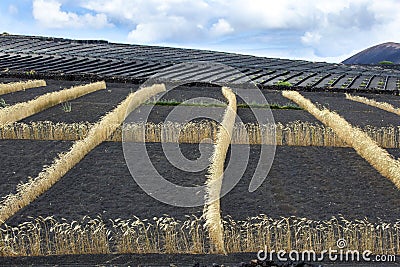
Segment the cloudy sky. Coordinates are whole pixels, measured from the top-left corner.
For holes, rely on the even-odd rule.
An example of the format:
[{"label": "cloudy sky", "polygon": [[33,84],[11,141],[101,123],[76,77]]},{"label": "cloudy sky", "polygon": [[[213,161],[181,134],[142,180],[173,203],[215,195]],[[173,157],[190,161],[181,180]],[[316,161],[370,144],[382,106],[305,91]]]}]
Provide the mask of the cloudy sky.
[{"label": "cloudy sky", "polygon": [[340,62],[356,52],[373,45],[389,41],[400,42],[400,0],[394,0],[235,0],[91,0],[87,1],[75,0],[0,0],[0,32],[31,35],[38,35],[84,39],[100,39],[115,42],[195,48],[233,52],[271,57],[333,62]]}]

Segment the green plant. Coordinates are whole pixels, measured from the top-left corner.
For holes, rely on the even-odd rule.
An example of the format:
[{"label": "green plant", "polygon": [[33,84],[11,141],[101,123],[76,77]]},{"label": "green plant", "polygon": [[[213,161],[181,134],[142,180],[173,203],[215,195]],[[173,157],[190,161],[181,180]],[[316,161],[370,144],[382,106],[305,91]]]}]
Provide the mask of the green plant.
[{"label": "green plant", "polygon": [[226,107],[226,104],[218,103],[197,102],[183,102],[172,99],[168,100],[150,101],[149,101],[144,104],[148,105],[165,106],[180,106],[178,105],[185,106],[204,107]]},{"label": "green plant", "polygon": [[379,64],[384,65],[390,65],[395,64],[391,61],[383,60],[385,61],[380,61]]},{"label": "green plant", "polygon": [[[184,106],[205,107],[217,107],[226,108],[226,104],[215,102],[217,103],[205,102],[183,102],[172,99],[169,100],[149,101],[148,101],[144,104],[148,105],[165,106],[176,106],[180,105]],[[260,104],[256,102],[251,102],[253,103],[243,103],[237,104],[237,108],[266,108],[284,110],[303,110],[299,106],[291,103],[288,103],[284,105],[279,104],[275,103],[269,104]]]},{"label": "green plant", "polygon": [[3,98],[0,98],[0,109],[3,108],[5,108],[9,106]]},{"label": "green plant", "polygon": [[279,81],[274,85],[279,86],[286,87],[290,87],[293,85],[289,82],[285,81]]},{"label": "green plant", "polygon": [[302,108],[295,104],[289,103],[287,103],[284,105],[279,104],[275,103],[264,105],[266,104],[251,103],[247,104],[243,103],[237,105],[238,108],[269,108],[275,110],[302,110]]},{"label": "green plant", "polygon": [[29,76],[32,76],[36,74],[36,71],[34,70],[29,70],[31,71],[26,71],[25,74]]},{"label": "green plant", "polygon": [[61,108],[64,112],[68,113],[72,111],[72,104],[69,102],[65,102],[61,104]]},{"label": "green plant", "polygon": [[367,81],[363,80],[360,85],[361,88],[365,88],[367,85]]}]

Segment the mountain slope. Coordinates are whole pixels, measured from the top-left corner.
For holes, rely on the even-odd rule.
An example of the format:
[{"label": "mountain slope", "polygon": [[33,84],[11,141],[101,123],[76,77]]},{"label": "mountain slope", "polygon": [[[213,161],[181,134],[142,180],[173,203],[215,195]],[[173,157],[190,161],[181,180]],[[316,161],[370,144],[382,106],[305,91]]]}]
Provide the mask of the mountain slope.
[{"label": "mountain slope", "polygon": [[389,42],[381,44],[366,49],[347,59],[341,63],[348,64],[377,64],[383,61],[388,61],[392,62],[396,64],[400,64],[400,43]]}]

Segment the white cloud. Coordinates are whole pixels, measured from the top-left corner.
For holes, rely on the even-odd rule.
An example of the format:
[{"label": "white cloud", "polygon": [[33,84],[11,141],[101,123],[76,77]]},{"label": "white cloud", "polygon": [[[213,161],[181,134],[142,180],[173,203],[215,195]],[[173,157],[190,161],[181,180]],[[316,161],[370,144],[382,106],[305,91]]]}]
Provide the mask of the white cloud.
[{"label": "white cloud", "polygon": [[211,26],[210,33],[215,36],[220,36],[232,33],[234,32],[234,30],[230,24],[229,22],[224,19],[219,19],[217,23],[215,23]]},{"label": "white cloud", "polygon": [[178,42],[186,42],[203,35],[204,30],[198,25],[194,25],[190,23],[183,17],[171,16],[158,21],[157,20],[146,22],[142,22],[136,25],[135,29],[129,32],[128,36],[128,40],[135,43],[156,43],[161,41]]},{"label": "white cloud", "polygon": [[301,38],[302,43],[306,45],[314,45],[319,43],[321,39],[322,36],[317,32],[311,32],[307,31]]},{"label": "white cloud", "polygon": [[[95,27],[101,25],[107,25],[109,21],[124,29],[128,41],[143,44],[168,44],[186,46],[196,44],[201,46],[226,42],[236,42],[238,46],[246,44],[262,51],[264,47],[284,50],[303,51],[307,48],[308,54],[320,58],[338,58],[351,52],[360,50],[374,44],[390,40],[400,42],[400,1],[396,0],[321,0],[317,1],[313,0],[294,1],[290,0],[252,0],[251,2],[243,0],[93,0],[86,1],[80,0],[35,0],[34,11],[35,18],[44,25],[51,27]],[[82,16],[75,13],[61,10],[61,2],[78,3],[82,7],[91,11],[96,15],[87,14]]]},{"label": "white cloud", "polygon": [[12,15],[17,15],[19,11],[17,7],[16,6],[11,4],[11,5],[8,6],[8,13]]},{"label": "white cloud", "polygon": [[62,11],[61,8],[62,4],[58,1],[54,0],[33,0],[33,9],[32,11],[34,19],[40,23],[43,26],[47,28],[102,28],[106,27],[111,26],[105,14],[99,14],[93,15],[88,13],[83,15],[79,15],[75,13]]}]

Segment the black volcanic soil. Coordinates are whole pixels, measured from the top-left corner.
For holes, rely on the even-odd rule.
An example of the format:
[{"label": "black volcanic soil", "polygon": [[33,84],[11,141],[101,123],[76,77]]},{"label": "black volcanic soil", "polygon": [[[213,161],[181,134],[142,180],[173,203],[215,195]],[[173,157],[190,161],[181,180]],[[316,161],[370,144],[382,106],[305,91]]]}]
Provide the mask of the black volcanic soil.
[{"label": "black volcanic soil", "polygon": [[[145,115],[140,114],[146,114],[142,112],[152,107],[144,106],[134,111],[138,116],[136,122],[141,121],[147,121],[151,122],[158,123],[166,121],[179,121],[167,116],[177,107],[171,106],[157,106],[153,107],[147,119]],[[273,109],[275,110],[271,110],[275,122],[285,124],[290,122],[297,121],[309,122],[318,123],[318,121],[310,114],[306,111],[302,110],[277,110]],[[185,111],[185,115],[190,116],[194,118],[202,118],[207,115],[211,116],[215,116],[220,122],[226,108],[218,107],[184,107]],[[256,123],[257,121],[252,110],[248,108],[238,108],[237,111],[238,117],[235,121],[239,122],[239,117],[242,122],[247,123]],[[266,112],[266,109],[255,108],[256,112]],[[267,118],[263,117],[261,118],[265,120]]]},{"label": "black volcanic soil", "polygon": [[[393,223],[400,218],[400,192],[394,185],[375,170],[351,148],[307,147],[278,147],[273,165],[267,178],[259,189],[252,193],[248,192],[248,185],[257,162],[260,146],[251,146],[250,162],[243,177],[232,191],[221,199],[222,215],[229,215],[238,220],[264,213],[273,218],[295,216],[318,220],[328,219],[339,214],[350,220],[366,218],[374,222],[380,219]],[[146,194],[135,182],[131,176],[124,160],[121,143],[103,143],[89,154],[48,191],[8,220],[7,224],[15,225],[30,220],[29,216],[51,216],[80,221],[84,215],[94,217],[100,215],[103,219],[130,218],[135,215],[143,219],[167,214],[182,220],[186,214],[202,214],[202,207],[190,208],[179,208],[161,203]],[[0,258],[0,266],[21,265],[42,266],[46,264],[62,266],[113,265],[140,265],[164,266],[173,263],[179,266],[192,266],[197,262],[211,267],[213,262],[233,265],[256,258],[255,254],[245,254],[224,256],[202,255],[151,255],[101,255],[24,258]],[[58,153],[66,151],[72,142],[25,141],[21,140],[0,140],[2,169],[0,173],[0,192],[2,196],[12,192],[20,181],[26,181],[28,176],[35,177],[42,169],[43,165],[50,164]],[[72,101],[72,111],[66,114],[59,105],[23,120],[34,121],[44,120],[70,122],[88,121],[94,122],[111,110],[131,92],[131,88],[136,89],[138,85],[108,83],[108,90],[103,90]],[[344,99],[344,94],[314,93],[303,93],[307,97],[336,111],[354,125],[373,125],[377,126],[398,125],[398,116],[378,109]],[[206,172],[186,173],[172,166],[167,160],[159,144],[148,143],[148,152],[156,169],[167,179],[180,185],[198,185],[204,183]],[[38,88],[1,96],[8,103],[27,101],[45,92],[69,87],[83,82],[48,81],[49,88]],[[194,96],[212,97],[223,100],[220,91],[210,87],[182,88],[167,95],[165,99],[185,100]],[[297,120],[317,122],[313,116],[302,110],[273,110],[275,121],[285,123]],[[173,107],[157,106],[148,119],[155,122],[161,121]],[[286,104],[290,102],[277,91],[263,91],[270,103]],[[198,145],[180,144],[182,152],[193,159],[199,156]],[[255,119],[249,110],[241,108],[237,112],[244,122],[251,122]],[[398,97],[382,95],[374,99],[392,103],[399,108]],[[324,263],[323,266],[357,266],[355,263],[341,264]],[[358,266],[397,266],[387,264],[359,263]],[[390,154],[400,158],[400,149],[389,149]],[[223,108],[215,108],[215,112],[222,116]],[[191,112],[197,115],[195,107]]]},{"label": "black volcanic soil", "polygon": [[[236,254],[222,255],[183,254],[117,254],[95,255],[68,255],[40,257],[21,257],[17,258],[13,257],[2,258],[0,261],[0,266],[76,266],[164,266],[177,266],[182,267],[191,266],[189,267],[199,266],[203,267],[220,266],[243,267],[243,264],[250,264],[250,261],[256,259],[256,253],[234,253]],[[322,262],[314,263],[314,265],[297,265],[306,267],[311,266],[327,266],[325,267],[334,266],[346,267],[359,266],[378,267],[399,266],[399,258],[397,255],[396,262],[392,263],[367,262],[363,261],[357,262],[334,262],[326,260]],[[281,266],[291,267],[296,265],[284,265],[285,263],[275,260],[273,261]],[[265,265],[268,266],[278,266],[276,265]]]},{"label": "black volcanic soil", "polygon": [[102,116],[111,111],[122,101],[127,97],[132,90],[137,90],[137,85],[127,85],[123,84],[109,83],[107,85],[107,89],[94,92],[68,102],[71,104],[71,112],[66,112],[62,109],[62,105],[60,104],[26,118],[22,122],[42,121],[46,120],[56,122],[68,122],[68,123],[85,121],[94,122],[98,121]]},{"label": "black volcanic soil", "polygon": [[372,99],[379,102],[384,102],[388,103],[392,105],[396,108],[400,108],[400,96],[389,95],[377,94],[355,94],[353,95],[357,95],[368,98],[368,99]]},{"label": "black volcanic soil", "polygon": [[[86,121],[95,122],[118,105],[128,94],[138,88],[139,84],[107,83],[107,89],[98,91],[70,101],[72,109],[71,112],[65,112],[62,108],[61,104],[40,112],[21,121],[28,122],[49,120],[55,122],[64,122],[68,123]],[[364,104],[346,100],[343,93],[319,92],[302,92],[303,95],[314,102],[327,107],[337,112],[354,125],[363,127],[367,125],[379,126],[398,125],[399,120],[397,115]],[[201,87],[195,87],[181,86],[169,92],[163,96],[163,99],[170,100],[183,101],[197,97],[207,97],[225,102],[220,89],[216,87],[205,86]],[[1,96],[8,104],[29,100],[45,92],[58,90],[61,88],[68,88],[74,85],[85,83],[81,82],[60,81],[48,80],[48,87],[43,87],[9,94]],[[286,123],[298,120],[319,123],[314,117],[307,112],[302,110],[272,110],[273,115],[276,122]],[[177,107],[171,106],[155,106],[147,121],[156,122],[156,123],[164,121],[167,115]],[[262,89],[262,92],[270,104],[286,105],[292,103],[291,101],[282,96],[280,91]],[[400,99],[398,96],[386,95],[377,95],[369,94],[368,97],[393,104],[396,108],[400,106]],[[238,108],[238,114],[243,122],[256,122],[253,112],[247,108]],[[189,112],[195,117],[199,115],[204,107],[190,107]],[[221,117],[224,111],[224,108],[211,108],[206,108]],[[249,99],[254,95],[254,91],[248,90]],[[237,103],[243,103],[243,100],[239,98]]]},{"label": "black volcanic soil", "polygon": [[33,178],[37,176],[42,170],[44,165],[50,165],[59,153],[67,151],[71,147],[71,142],[65,141],[42,141],[20,140],[0,140],[0,161],[2,164],[0,170],[0,193],[2,197],[10,193],[15,192],[16,186],[18,183],[27,181],[29,176]]},{"label": "black volcanic soil", "polygon": [[[22,122],[28,122],[49,120],[55,122],[64,122],[68,123],[86,121],[95,122],[118,105],[130,92],[138,88],[138,84],[107,83],[107,89],[92,93],[74,100],[70,101],[72,109],[69,113],[62,110],[62,106],[58,105],[41,112],[22,120]],[[363,127],[367,125],[379,126],[398,125],[398,116],[379,109],[345,99],[343,93],[305,92],[301,92],[305,97],[310,98],[313,102],[318,103],[331,109],[337,112],[354,125]],[[188,87],[182,86],[164,95],[163,99],[170,100],[184,101],[196,97],[208,97],[222,101],[225,101],[219,88],[211,87]],[[302,110],[272,110],[275,122],[280,122],[284,124],[298,120],[311,122],[320,124],[314,117],[307,112]],[[12,103],[29,100],[37,96],[38,92],[42,92],[45,88],[37,88],[1,96],[8,103]],[[167,115],[177,107],[172,106],[155,106],[147,120],[156,123],[164,121]],[[291,101],[283,97],[279,91],[269,90],[262,90],[269,103],[284,105],[292,103]],[[238,108],[238,114],[243,122],[256,122],[253,112],[247,108]],[[379,101],[385,101],[399,107],[400,98],[396,96],[382,95],[367,95]],[[78,82],[69,82],[63,81],[59,82],[50,80],[48,91],[57,90],[61,87],[68,88]],[[198,117],[204,107],[190,107],[189,111],[194,117]],[[220,117],[221,117],[225,108],[213,108],[207,107]],[[238,103],[243,103],[242,99],[238,99]]]},{"label": "black volcanic soil", "polygon": [[[273,217],[293,215],[318,220],[328,219],[332,216],[340,214],[349,219],[358,219],[366,217],[375,222],[378,217],[386,221],[396,221],[400,213],[400,191],[389,181],[381,175],[351,149],[347,148],[295,147],[278,147],[272,168],[267,178],[259,189],[252,193],[248,193],[248,184],[257,162],[258,146],[252,146],[248,168],[237,186],[221,200],[222,211],[224,215],[230,215],[235,219],[243,219],[263,213]],[[158,202],[140,189],[131,176],[124,160],[121,144],[115,143],[103,143],[86,157],[49,190],[32,203],[20,211],[7,222],[12,225],[26,221],[28,216],[49,216],[53,215],[57,218],[65,218],[69,220],[79,220],[86,215],[93,217],[100,214],[104,219],[129,218],[134,215],[140,218],[151,218],[165,213],[182,220],[185,214],[201,214],[202,208],[179,208]],[[178,184],[186,185],[203,184],[205,180],[205,171],[194,173],[186,173],[170,165],[159,144],[149,143],[148,152],[155,167],[165,178]],[[194,158],[198,156],[197,145],[184,144],[180,146],[184,153]],[[36,158],[33,154],[31,161],[35,162]]]},{"label": "black volcanic soil", "polygon": [[[120,102],[124,100],[131,91],[137,90],[139,84],[107,83],[107,89],[98,91],[68,102],[71,104],[71,112],[65,112],[62,108],[61,104],[48,109],[33,115],[21,121],[22,122],[48,121],[69,123],[78,122],[96,122],[108,112],[112,111]],[[169,100],[183,101],[199,97],[206,97],[219,100],[225,102],[225,100],[221,92],[220,88],[212,87],[191,87],[181,86],[165,94],[162,99]],[[74,85],[85,84],[81,82],[57,81],[50,80],[47,87],[38,88],[4,95],[2,97],[7,103],[11,104],[19,102],[27,101],[36,97],[40,94],[59,90],[61,88],[69,88]],[[286,123],[298,120],[303,121],[318,122],[313,116],[302,110],[272,110],[276,122]],[[172,106],[156,106],[146,121],[158,123],[164,121],[166,117],[176,107]],[[267,90],[262,90],[269,104],[285,105],[290,104],[289,100],[283,97],[279,91]],[[251,110],[247,108],[238,108],[238,114],[243,122],[254,122],[256,121]],[[204,107],[191,107],[190,111],[195,117],[200,114]],[[208,107],[208,110],[213,110],[221,117],[225,108],[214,108]],[[238,99],[238,103],[244,103],[242,99]],[[249,95],[255,95],[250,90]]]},{"label": "black volcanic soil", "polygon": [[[400,121],[399,116],[393,113],[385,111],[381,109],[357,102],[345,99],[345,95],[342,93],[322,93],[324,92],[316,93],[302,92],[303,96],[310,99],[314,104],[318,104],[322,107],[326,107],[330,110],[336,112],[344,118],[350,123],[355,126],[364,127],[368,125],[379,127],[394,125],[394,126],[398,126]],[[392,99],[398,100],[398,96],[392,96]],[[384,99],[383,97],[379,99]]]},{"label": "black volcanic soil", "polygon": [[[87,84],[89,82],[70,81],[46,80],[46,85],[48,86],[28,89],[24,91],[19,91],[3,95],[0,96],[0,98],[3,98],[7,104],[12,105],[14,104],[31,100],[41,95],[51,92],[58,91],[63,89],[67,89],[77,85]],[[0,82],[5,83],[12,82],[23,81],[23,79],[17,80],[19,79],[6,79],[2,78]]]}]

